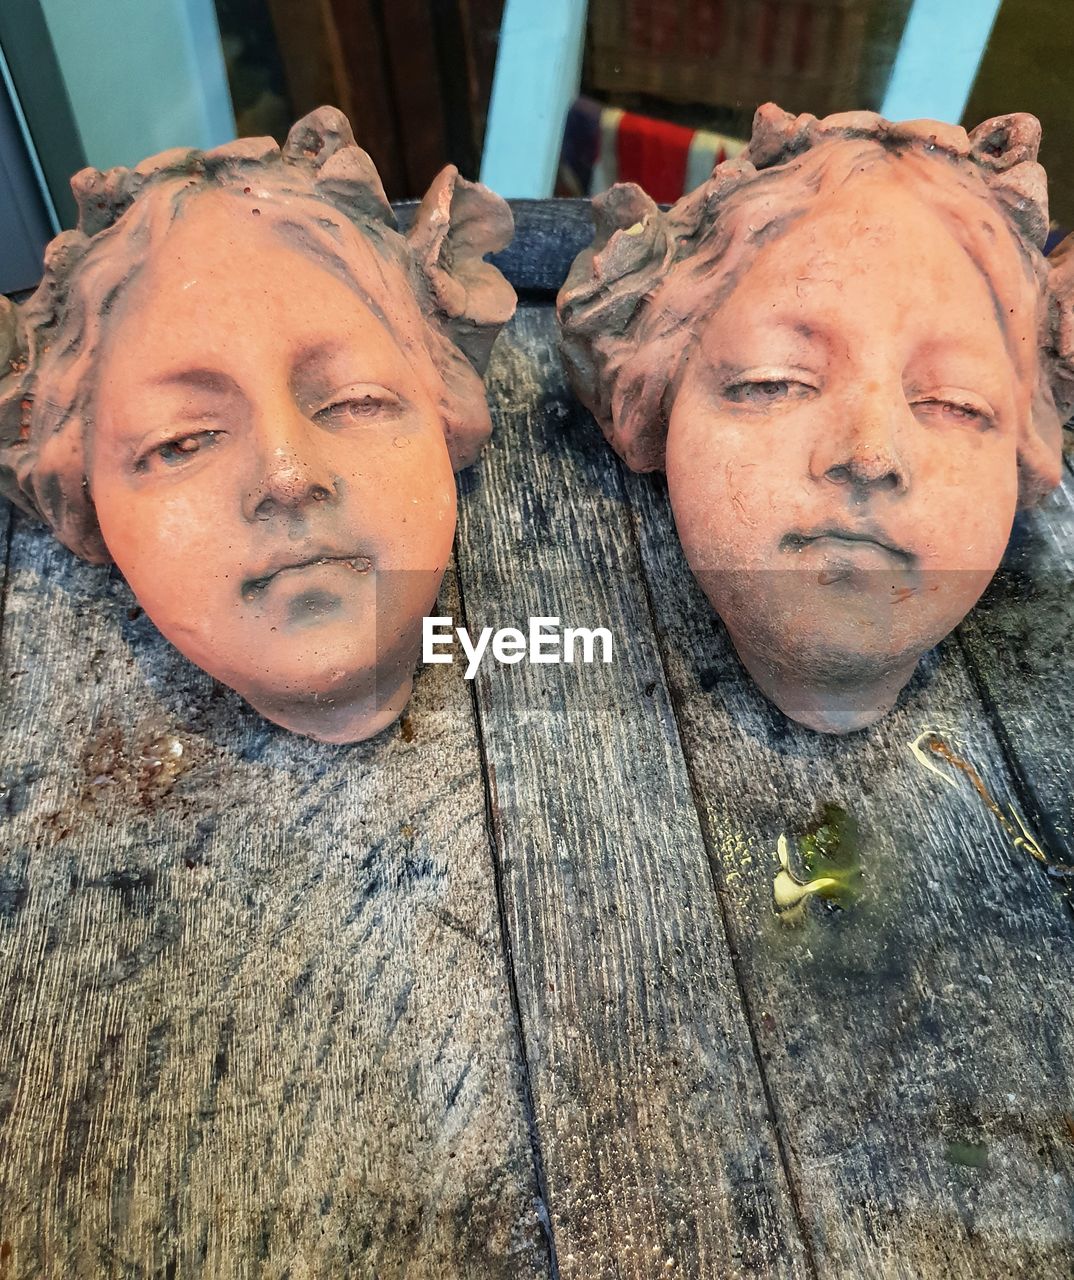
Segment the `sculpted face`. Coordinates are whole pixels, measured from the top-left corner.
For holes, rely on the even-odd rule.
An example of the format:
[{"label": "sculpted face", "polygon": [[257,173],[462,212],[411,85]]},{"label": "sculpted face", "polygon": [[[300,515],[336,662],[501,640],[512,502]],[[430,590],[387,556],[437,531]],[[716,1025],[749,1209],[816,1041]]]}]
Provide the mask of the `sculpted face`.
[{"label": "sculpted face", "polygon": [[104,542],[150,619],[188,658],[239,692],[269,719],[330,742],[367,737],[397,718],[409,695],[423,615],[431,611],[452,545],[456,506],[455,483],[437,403],[437,375],[420,342],[421,314],[401,270],[395,280],[357,229],[341,220],[343,241],[334,248],[350,280],[290,244],[268,204],[259,213],[227,191],[193,196],[124,295],[101,356],[87,478]]},{"label": "sculpted face", "polygon": [[946,635],[974,604],[1001,561],[1018,498],[1017,447],[1019,428],[1028,415],[1035,368],[1035,307],[1028,283],[1019,295],[1025,304],[999,309],[985,272],[993,268],[1016,280],[1019,266],[1013,243],[995,245],[991,262],[975,261],[941,215],[888,169],[854,178],[813,207],[753,257],[727,299],[711,314],[687,363],[670,414],[666,458],[670,498],[687,559],[760,688],[791,717],[820,730],[842,732],[870,723],[891,705],[922,653]]},{"label": "sculpted face", "polygon": [[557,298],[562,353],[572,385],[624,462],[636,472],[665,470],[677,529],[690,566],[759,687],[789,717],[813,729],[840,734],[869,725],[891,708],[923,653],[949,633],[973,606],[1002,559],[1017,506],[1038,502],[1060,482],[1062,426],[1074,408],[1074,238],[1044,258],[1048,230],[1047,177],[1037,160],[1040,124],[1025,112],[996,116],[969,130],[931,120],[889,121],[868,111],[795,116],[770,103],[758,107],[748,148],[665,212],[634,184],[620,184],[594,198],[594,238],[575,260]]},{"label": "sculpted face", "polygon": [[84,169],[70,181],[80,219],[46,247],[40,288],[18,305],[0,297],[0,493],[43,520],[68,548],[92,563],[115,562],[157,628],[192,661],[239,692],[269,720],[326,742],[352,742],[375,735],[403,712],[420,650],[422,618],[431,611],[450,555],[456,512],[455,472],[476,460],[492,429],[481,376],[498,332],[514,312],[515,291],[486,256],[509,244],[514,221],[504,200],[445,165],[401,231],[374,166],[340,111],[324,106],[296,121],[282,146],[270,138],[239,138],[204,152],[180,147],[147,158],[133,168]]}]

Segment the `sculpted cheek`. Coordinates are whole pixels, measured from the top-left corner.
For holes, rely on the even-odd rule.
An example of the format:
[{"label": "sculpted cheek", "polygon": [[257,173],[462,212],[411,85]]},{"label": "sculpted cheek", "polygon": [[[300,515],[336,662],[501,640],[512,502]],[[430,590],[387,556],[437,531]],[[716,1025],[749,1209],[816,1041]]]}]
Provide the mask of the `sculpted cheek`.
[{"label": "sculpted cheek", "polygon": [[1017,501],[1017,464],[1013,441],[982,442],[972,449],[951,448],[944,452],[934,451],[922,483],[927,479],[930,492],[943,495],[943,499],[918,507],[922,517],[922,539],[938,567],[993,570],[1001,557],[1010,533]]},{"label": "sculpted cheek", "polygon": [[122,502],[114,498],[101,507],[101,528],[119,569],[128,577],[134,574],[152,574],[167,567],[170,573],[185,565],[205,563],[206,555],[219,540],[218,522],[206,521],[202,508],[188,496],[176,496],[166,499],[148,496]]},{"label": "sculpted cheek", "polygon": [[766,524],[773,507],[771,477],[756,461],[735,458],[721,459],[719,469],[722,493],[726,504],[725,517],[731,519],[744,531],[756,531]]}]

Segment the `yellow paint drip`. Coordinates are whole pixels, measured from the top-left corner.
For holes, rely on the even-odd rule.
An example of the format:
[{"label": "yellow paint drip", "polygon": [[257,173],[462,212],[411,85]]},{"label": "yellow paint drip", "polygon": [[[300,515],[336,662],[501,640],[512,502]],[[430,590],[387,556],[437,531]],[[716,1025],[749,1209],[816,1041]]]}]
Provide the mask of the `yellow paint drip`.
[{"label": "yellow paint drip", "polygon": [[773,895],[775,907],[778,913],[790,912],[801,905],[811,894],[837,893],[843,887],[836,878],[825,876],[803,881],[790,870],[790,858],[787,837],[781,834],[777,847],[777,854],[781,868],[773,882]]}]

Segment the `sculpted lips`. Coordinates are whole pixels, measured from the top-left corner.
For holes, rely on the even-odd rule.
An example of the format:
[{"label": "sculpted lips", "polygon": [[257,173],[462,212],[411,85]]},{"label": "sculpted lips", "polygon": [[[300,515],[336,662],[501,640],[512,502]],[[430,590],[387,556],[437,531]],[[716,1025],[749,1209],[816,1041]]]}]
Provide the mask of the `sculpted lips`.
[{"label": "sculpted lips", "polygon": [[881,531],[872,526],[866,525],[855,526],[831,525],[816,528],[807,532],[795,531],[784,535],[780,543],[780,549],[801,553],[811,547],[832,554],[841,554],[853,559],[857,556],[870,556],[880,553],[881,557],[896,562],[900,568],[912,568],[917,558],[913,553],[897,545]]},{"label": "sculpted lips", "polygon": [[245,579],[240,589],[244,600],[254,600],[274,582],[300,576],[322,566],[337,565],[358,574],[368,573],[373,563],[367,555],[348,555],[332,552],[325,552],[311,555],[301,559],[285,558],[271,564],[259,575]]}]

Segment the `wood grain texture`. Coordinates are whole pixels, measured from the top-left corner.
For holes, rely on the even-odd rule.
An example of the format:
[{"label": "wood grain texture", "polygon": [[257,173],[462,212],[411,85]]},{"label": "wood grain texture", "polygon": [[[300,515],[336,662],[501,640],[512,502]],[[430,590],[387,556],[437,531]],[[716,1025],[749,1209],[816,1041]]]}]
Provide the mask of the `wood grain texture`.
[{"label": "wood grain texture", "polygon": [[[441,52],[437,44],[431,0],[391,0],[379,6],[378,20],[383,32],[386,77],[389,81],[392,106],[398,120],[399,144],[406,186],[393,194],[421,196],[435,176],[449,159],[444,95],[442,87]],[[354,65],[352,74],[361,75],[364,71]]]},{"label": "wood grain texture", "polygon": [[531,615],[558,615],[565,625],[610,627],[615,647],[612,664],[484,666],[476,681],[521,1014],[560,1275],[588,1280],[661,1277],[801,1277],[810,1276],[737,988],[650,621],[616,461],[593,430],[575,439],[583,412],[565,389],[551,307],[525,308],[501,338],[488,373],[497,426],[480,468],[467,478],[457,546],[467,627],[525,625]]},{"label": "wood grain texture", "polygon": [[[959,632],[972,672],[985,700],[1018,783],[1026,812],[1053,863],[1074,864],[1074,477],[1065,469],[1063,484],[1039,508],[1020,514],[1002,568]],[[1056,880],[1074,891],[1074,873]]]},{"label": "wood grain texture", "polygon": [[[976,770],[1002,812],[1017,801],[996,738],[953,639],[932,654],[891,714],[868,731],[834,739],[794,726],[762,698],[743,673],[723,628],[688,572],[675,533],[662,479],[630,476],[629,490],[682,738],[729,922],[731,941],[820,1276],[1060,1279],[1074,1268],[1074,1007],[1070,998],[1074,937],[1071,917],[1036,865],[1012,840],[963,772],[937,760],[942,777],[925,768],[909,750],[917,736],[931,729]],[[795,923],[777,919],[772,908],[779,838],[806,834],[825,803],[841,805],[860,825],[861,896],[845,911],[811,899]]]},{"label": "wood grain texture", "polygon": [[[891,716],[869,732],[833,740],[790,726],[751,686],[682,560],[661,480],[627,476],[564,385],[549,306],[523,306],[492,361],[496,435],[482,463],[461,477],[459,580],[447,578],[440,608],[472,626],[522,624],[534,613],[613,630],[612,666],[485,666],[473,687],[455,665],[422,670],[406,719],[367,745],[325,748],[270,727],[157,638],[116,575],[86,566],[17,517],[0,639],[0,1280],[43,1278],[563,1278],[1065,1280],[1074,1268],[1074,1013],[1070,996],[1074,924],[1055,884],[1010,836],[1014,810],[1053,853],[1069,838],[1070,490],[1024,522],[1001,577],[956,637],[929,658]],[[772,912],[777,840],[799,835],[834,801],[860,823],[861,895],[843,912],[813,900],[790,922]],[[525,296],[550,298],[590,231],[588,203],[514,203],[519,237],[499,260]],[[929,729],[974,769],[1003,823],[959,768],[925,769],[908,744]]]},{"label": "wood grain texture", "polygon": [[470,102],[469,118],[475,154],[474,175],[478,173],[480,156],[483,149],[487,117],[490,101],[505,0],[459,0],[457,11],[461,19],[466,47],[466,64]]},{"label": "wood grain texture", "polygon": [[418,194],[409,188],[401,136],[405,123],[395,105],[395,89],[388,64],[385,37],[379,0],[317,0],[323,7],[335,78],[343,99],[348,105],[344,108],[358,144],[371,156],[389,199],[397,199]]},{"label": "wood grain texture", "polygon": [[[10,503],[0,500],[0,643],[2,643],[4,620],[4,613],[6,605],[6,588],[11,551],[12,529],[14,518],[13,509]],[[0,691],[0,703],[6,694]]]},{"label": "wood grain texture", "polygon": [[421,676],[406,720],[371,742],[344,749],[320,745],[273,728],[184,660],[154,632],[117,576],[80,563],[42,530],[17,522],[0,659],[4,794],[0,898],[0,1276],[8,1277],[291,1277],[514,1277],[549,1274],[503,953],[472,708],[462,682],[435,666]]},{"label": "wood grain texture", "polygon": [[515,239],[501,253],[491,258],[520,293],[542,293],[554,296],[559,290],[575,257],[593,240],[592,202],[584,199],[560,199],[555,201],[541,200],[510,200],[516,227]]},{"label": "wood grain texture", "polygon": [[335,54],[331,15],[326,0],[267,0],[267,6],[283,71],[290,107],[296,119],[326,104],[332,104],[347,113],[350,107],[346,84],[337,79],[338,60]]},{"label": "wood grain texture", "polygon": [[[515,233],[512,242],[500,253],[490,258],[525,300],[531,294],[553,299],[562,284],[574,257],[591,242],[593,234],[591,202],[585,199],[559,199],[553,200],[508,200],[515,222]],[[409,227],[417,207],[417,201],[400,201],[395,206],[401,230]]]}]

